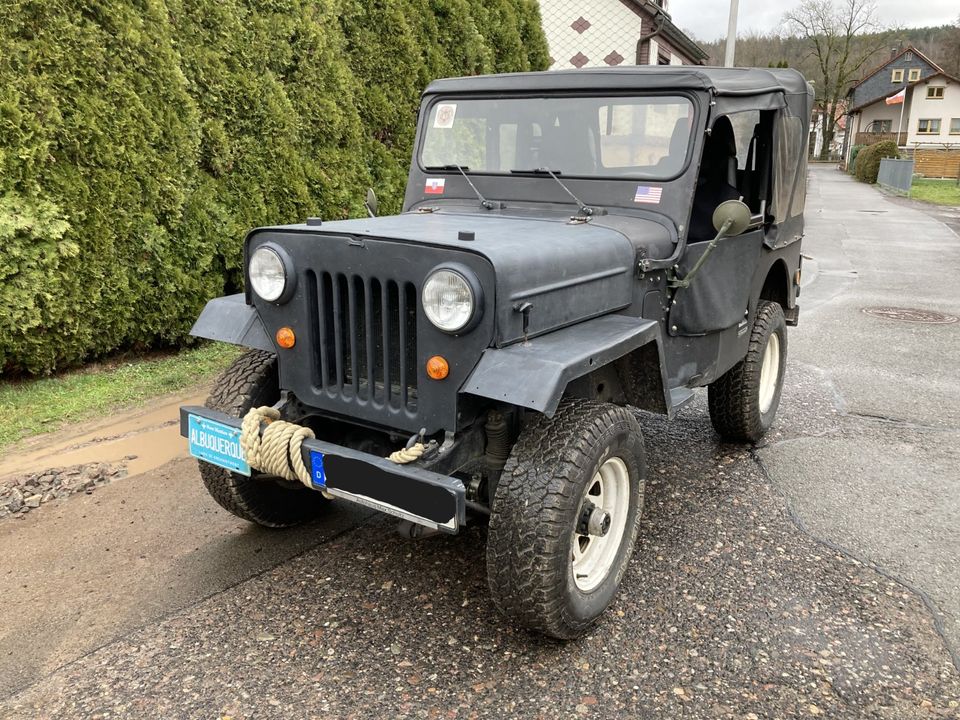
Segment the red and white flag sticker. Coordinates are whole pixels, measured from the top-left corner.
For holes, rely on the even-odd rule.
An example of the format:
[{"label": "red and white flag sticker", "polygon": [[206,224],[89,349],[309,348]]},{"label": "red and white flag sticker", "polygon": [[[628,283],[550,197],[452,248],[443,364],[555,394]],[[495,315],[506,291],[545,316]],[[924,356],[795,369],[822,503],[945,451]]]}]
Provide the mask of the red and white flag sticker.
[{"label": "red and white flag sticker", "polygon": [[445,178],[428,178],[426,181],[424,190],[425,194],[444,194]]},{"label": "red and white flag sticker", "polygon": [[434,128],[447,129],[452,128],[454,124],[457,108],[457,104],[453,103],[441,103],[437,105],[434,123]]}]

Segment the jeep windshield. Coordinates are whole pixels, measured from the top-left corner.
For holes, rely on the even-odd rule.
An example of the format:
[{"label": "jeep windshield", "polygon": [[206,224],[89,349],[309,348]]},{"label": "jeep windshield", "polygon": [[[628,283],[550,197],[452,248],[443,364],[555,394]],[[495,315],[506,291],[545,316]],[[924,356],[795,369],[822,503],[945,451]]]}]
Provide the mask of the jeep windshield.
[{"label": "jeep windshield", "polygon": [[507,174],[548,168],[567,177],[624,177],[666,180],[677,175],[683,167],[692,133],[693,107],[688,99],[679,96],[611,97],[530,97],[478,99],[446,98],[434,102],[430,107],[419,159],[422,168],[463,167],[473,173]]}]

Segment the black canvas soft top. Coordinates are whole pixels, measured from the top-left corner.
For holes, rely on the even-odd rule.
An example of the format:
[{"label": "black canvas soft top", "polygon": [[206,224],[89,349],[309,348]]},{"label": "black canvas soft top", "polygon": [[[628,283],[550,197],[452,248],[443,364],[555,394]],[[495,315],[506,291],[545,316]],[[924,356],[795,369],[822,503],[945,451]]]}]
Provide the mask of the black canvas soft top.
[{"label": "black canvas soft top", "polygon": [[707,91],[719,96],[737,96],[782,93],[789,95],[806,95],[812,91],[802,75],[794,69],[730,68],[695,66],[623,66],[612,68],[588,68],[584,69],[502,74],[443,79],[432,82],[423,95],[471,92],[503,92],[583,90],[641,90],[658,91],[674,89]]}]

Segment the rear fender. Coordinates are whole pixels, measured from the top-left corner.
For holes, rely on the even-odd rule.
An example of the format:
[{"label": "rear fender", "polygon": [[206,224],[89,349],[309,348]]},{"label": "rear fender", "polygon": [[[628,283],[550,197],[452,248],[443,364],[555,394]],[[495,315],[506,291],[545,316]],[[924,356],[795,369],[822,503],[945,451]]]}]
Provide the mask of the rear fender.
[{"label": "rear fender", "polygon": [[[670,406],[664,377],[659,324],[655,321],[621,315],[608,315],[503,348],[488,348],[460,392],[537,411],[551,418],[570,383],[611,366],[615,368],[628,402],[636,404],[632,398],[648,396],[642,408],[665,413]],[[624,371],[642,367],[631,374]],[[637,362],[627,360],[636,356]]]},{"label": "rear fender", "polygon": [[190,331],[191,336],[204,338],[271,352],[275,352],[275,348],[264,328],[255,308],[246,304],[243,293],[213,299],[208,302]]}]

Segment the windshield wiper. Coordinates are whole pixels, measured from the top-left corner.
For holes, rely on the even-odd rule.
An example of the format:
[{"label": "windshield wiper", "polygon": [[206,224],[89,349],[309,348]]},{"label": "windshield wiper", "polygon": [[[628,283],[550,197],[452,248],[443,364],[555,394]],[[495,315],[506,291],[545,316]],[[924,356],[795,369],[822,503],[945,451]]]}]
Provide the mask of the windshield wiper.
[{"label": "windshield wiper", "polygon": [[573,200],[577,203],[580,212],[585,216],[591,216],[595,213],[593,208],[584,204],[557,176],[560,171],[556,173],[547,167],[542,167],[528,170],[518,169],[509,170],[513,174],[549,174]]},{"label": "windshield wiper", "polygon": [[494,203],[486,199],[479,191],[466,173],[469,167],[456,164],[447,164],[436,166],[428,166],[423,169],[430,171],[457,170],[462,175],[476,195],[482,207],[488,210],[492,210],[496,207]]}]

